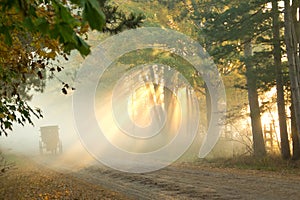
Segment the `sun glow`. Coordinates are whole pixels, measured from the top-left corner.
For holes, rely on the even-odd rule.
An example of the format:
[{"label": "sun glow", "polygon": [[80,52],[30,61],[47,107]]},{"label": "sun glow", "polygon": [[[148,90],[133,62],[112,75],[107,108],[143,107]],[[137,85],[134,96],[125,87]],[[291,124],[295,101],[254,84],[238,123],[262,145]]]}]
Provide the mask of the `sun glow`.
[{"label": "sun glow", "polygon": [[[128,116],[136,127],[142,128],[146,128],[155,122],[158,124],[163,124],[156,133],[145,140],[141,138],[139,139],[141,132],[134,127],[130,130],[130,135],[119,126],[127,124],[117,124],[111,105],[112,94],[101,95],[101,97],[96,104],[96,116],[99,126],[105,135],[106,138],[117,147],[124,149],[130,152],[142,153],[145,152],[153,151],[162,147],[171,142],[177,134],[182,122],[182,116],[189,108],[187,108],[188,104],[186,104],[188,96],[185,88],[179,89],[175,92],[168,89],[162,85],[158,85],[151,83],[147,83],[133,90],[127,101],[127,113],[121,114],[117,116],[120,121],[126,123]],[[163,117],[160,112],[165,112]],[[156,122],[161,120],[161,123]],[[121,98],[119,102],[123,101]]]},{"label": "sun glow", "polygon": [[152,122],[151,111],[154,107],[155,106],[160,106],[164,109],[164,93],[163,95],[164,90],[162,86],[157,86],[157,89],[153,84],[147,83],[145,85],[139,88],[134,91],[129,99],[128,104],[128,111],[130,118],[136,125],[141,127],[145,127],[149,126]]},{"label": "sun glow", "polygon": [[[276,87],[273,87],[270,91],[266,92],[263,96],[260,97],[260,101],[261,105],[264,102],[269,102],[265,107],[265,112],[261,114],[261,119],[264,136],[264,137],[266,144],[266,148],[272,150],[270,151],[275,151],[280,149],[280,133],[279,122],[277,106],[276,101]],[[286,110],[286,115],[290,117],[290,110],[287,105]],[[287,120],[288,131],[290,131],[290,120]]]}]

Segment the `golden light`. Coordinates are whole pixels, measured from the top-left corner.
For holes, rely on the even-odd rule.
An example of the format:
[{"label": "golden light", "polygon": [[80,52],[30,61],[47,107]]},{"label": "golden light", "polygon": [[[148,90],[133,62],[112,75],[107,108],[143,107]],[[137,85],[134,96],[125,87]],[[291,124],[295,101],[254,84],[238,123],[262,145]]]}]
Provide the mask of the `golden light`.
[{"label": "golden light", "polygon": [[[186,108],[182,109],[181,101],[185,101],[186,95],[184,94],[179,95],[183,90],[176,91],[179,94],[174,94],[162,85],[158,85],[151,83],[145,83],[145,84],[132,91],[128,99],[127,108],[128,114],[125,113],[117,116],[121,123],[123,118],[125,123],[128,116],[134,124],[140,128],[146,128],[155,120],[160,120],[161,116],[156,113],[157,106],[160,106],[165,113],[166,120],[159,132],[152,137],[145,140],[139,137],[140,132],[136,132],[134,126],[129,136],[123,131],[119,124],[116,123],[114,114],[111,109],[111,99],[112,95],[111,93],[107,93],[100,98],[96,105],[96,118],[101,129],[108,140],[118,148],[137,153],[153,151],[162,147],[169,143],[175,137],[180,126],[183,112]],[[168,92],[168,101],[164,93]],[[131,137],[130,135],[135,135],[135,137]]]}]

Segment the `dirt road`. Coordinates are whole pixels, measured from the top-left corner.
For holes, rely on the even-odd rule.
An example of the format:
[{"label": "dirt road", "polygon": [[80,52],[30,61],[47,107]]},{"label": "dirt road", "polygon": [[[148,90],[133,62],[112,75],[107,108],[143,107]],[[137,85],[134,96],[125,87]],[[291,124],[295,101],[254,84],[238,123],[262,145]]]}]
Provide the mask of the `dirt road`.
[{"label": "dirt road", "polygon": [[300,176],[295,174],[249,170],[242,170],[227,168],[216,168],[201,164],[176,164],[161,170],[150,173],[140,174],[132,174],[116,171],[95,163],[74,170],[62,165],[52,165],[46,160],[39,160],[38,164],[28,160],[25,162],[20,162],[16,169],[13,170],[4,176],[0,176],[1,184],[0,199],[48,199],[74,199],[180,199],[262,199],[266,200],[283,199],[300,199]]},{"label": "dirt road", "polygon": [[74,176],[94,184],[98,184],[124,194],[133,199],[264,199],[268,199],[272,200],[277,199],[300,199],[300,178],[296,175],[285,175],[272,172],[251,171],[247,171],[235,169],[224,169],[212,168],[201,166],[191,166],[186,164],[184,165],[175,165],[155,172],[143,174],[134,174],[124,173],[101,167],[92,166],[81,170],[72,174]]},{"label": "dirt road", "polygon": [[64,172],[60,172],[57,170],[50,169],[47,167],[36,163],[32,160],[25,157],[8,156],[10,157],[9,162],[11,161],[11,157],[15,164],[10,166],[12,168],[0,172],[0,200],[52,200],[61,199],[65,200],[98,199],[128,199],[128,197],[116,192],[100,186],[99,185],[90,183],[71,176]]}]

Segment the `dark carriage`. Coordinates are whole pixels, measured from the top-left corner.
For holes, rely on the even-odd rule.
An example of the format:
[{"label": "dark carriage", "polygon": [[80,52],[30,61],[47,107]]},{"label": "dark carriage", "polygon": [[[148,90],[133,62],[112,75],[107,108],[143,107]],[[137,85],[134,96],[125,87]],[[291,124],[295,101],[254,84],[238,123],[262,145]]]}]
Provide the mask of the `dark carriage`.
[{"label": "dark carriage", "polygon": [[40,127],[40,134],[41,132],[39,144],[40,153],[43,154],[47,152],[49,152],[53,154],[61,154],[62,152],[62,143],[59,137],[59,130],[58,126],[43,126],[45,127]]}]

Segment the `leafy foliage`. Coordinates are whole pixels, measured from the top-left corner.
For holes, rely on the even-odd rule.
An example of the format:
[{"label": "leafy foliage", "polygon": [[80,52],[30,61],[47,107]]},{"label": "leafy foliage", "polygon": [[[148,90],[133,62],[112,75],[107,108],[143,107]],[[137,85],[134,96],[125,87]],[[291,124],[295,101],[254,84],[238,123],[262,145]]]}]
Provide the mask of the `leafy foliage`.
[{"label": "leafy foliage", "polygon": [[[31,99],[30,90],[42,92],[45,86],[45,81],[48,76],[54,76],[54,72],[59,72],[64,68],[57,64],[58,59],[62,57],[66,59],[72,50],[78,50],[83,57],[90,53],[90,47],[82,37],[90,30],[107,31],[114,33],[121,31],[127,28],[135,28],[139,26],[143,19],[143,15],[137,15],[131,14],[128,16],[116,8],[110,10],[111,6],[104,0],[61,0],[4,0],[0,2],[0,9],[2,13],[0,16],[0,96],[0,136],[3,132],[7,136],[7,130],[12,130],[14,122],[23,125],[26,123],[32,124],[32,116],[42,117],[41,111],[30,107],[26,102]],[[62,93],[66,94],[71,87],[66,83],[63,82]],[[113,23],[116,27],[111,27]],[[110,19],[119,19],[114,21]]]},{"label": "leafy foliage", "polygon": [[[272,16],[271,9],[267,6],[268,0],[254,0],[249,2],[237,1],[222,1],[222,3],[213,3],[206,5],[206,9],[195,12],[195,20],[200,20],[201,28],[201,33],[205,36],[204,41],[209,52],[222,71],[222,72],[226,74],[237,71],[241,74],[245,75],[245,64],[246,62],[254,66],[253,73],[258,81],[257,84],[260,92],[265,92],[275,85],[275,73],[273,59],[272,42]],[[244,46],[247,41],[251,41],[253,48],[253,55],[246,59],[243,54]],[[237,87],[246,89],[247,87],[238,84]],[[205,5],[199,3],[194,6],[200,7]],[[209,12],[205,11],[209,8]]]}]

